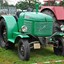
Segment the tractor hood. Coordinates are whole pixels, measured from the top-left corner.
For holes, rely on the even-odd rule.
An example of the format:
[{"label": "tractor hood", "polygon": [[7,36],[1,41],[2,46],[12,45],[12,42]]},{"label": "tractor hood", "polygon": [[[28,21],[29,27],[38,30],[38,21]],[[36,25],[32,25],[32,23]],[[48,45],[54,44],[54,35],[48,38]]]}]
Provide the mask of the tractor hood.
[{"label": "tractor hood", "polygon": [[18,24],[19,28],[19,30],[24,27],[28,28],[27,29],[26,33],[29,34],[36,36],[48,36],[52,35],[53,25],[53,21],[52,17],[51,17],[48,15],[41,13],[37,12],[39,13],[33,12],[23,12],[25,13],[21,13],[19,17],[18,22],[19,26]]},{"label": "tractor hood", "polygon": [[24,17],[25,20],[38,21],[49,21],[49,22],[53,20],[52,17],[51,17],[48,15],[42,13],[30,12],[23,12],[25,13],[21,13],[20,16],[20,17]]}]

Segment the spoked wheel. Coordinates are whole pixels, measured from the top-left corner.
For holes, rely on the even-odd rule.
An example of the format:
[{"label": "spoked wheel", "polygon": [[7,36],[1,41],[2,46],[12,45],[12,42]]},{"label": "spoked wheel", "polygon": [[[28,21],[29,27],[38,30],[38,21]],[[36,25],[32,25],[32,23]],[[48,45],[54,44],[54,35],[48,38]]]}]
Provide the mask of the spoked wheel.
[{"label": "spoked wheel", "polygon": [[30,56],[30,47],[27,39],[20,39],[18,43],[19,43],[18,48],[18,53],[19,57],[23,60],[29,60]]},{"label": "spoked wheel", "polygon": [[7,31],[6,26],[4,20],[5,19],[1,19],[0,24],[0,43],[1,47],[5,47],[7,40]]},{"label": "spoked wheel", "polygon": [[45,9],[47,10],[43,10],[42,13],[49,15],[53,18],[54,22],[54,23],[53,26],[54,24],[53,28],[53,32],[56,32],[61,31],[60,28],[60,26],[54,14],[51,10]]},{"label": "spoked wheel", "polygon": [[57,55],[63,55],[64,57],[64,38],[60,37],[56,37],[58,38],[55,38],[56,43],[54,45],[53,50],[54,48],[54,53]]}]

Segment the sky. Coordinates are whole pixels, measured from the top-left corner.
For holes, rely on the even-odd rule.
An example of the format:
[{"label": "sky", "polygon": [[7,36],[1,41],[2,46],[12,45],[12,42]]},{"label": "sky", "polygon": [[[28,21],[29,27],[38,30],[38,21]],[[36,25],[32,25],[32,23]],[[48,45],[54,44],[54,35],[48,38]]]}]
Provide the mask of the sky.
[{"label": "sky", "polygon": [[[8,1],[9,4],[13,4],[14,6],[18,1],[22,1],[20,0],[5,0]],[[41,2],[43,2],[43,0],[38,0]]]}]

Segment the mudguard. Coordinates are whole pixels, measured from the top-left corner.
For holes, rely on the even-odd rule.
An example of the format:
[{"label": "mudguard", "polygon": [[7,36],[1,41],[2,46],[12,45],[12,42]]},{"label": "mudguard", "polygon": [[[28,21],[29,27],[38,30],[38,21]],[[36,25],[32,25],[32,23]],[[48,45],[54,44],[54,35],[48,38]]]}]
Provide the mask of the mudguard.
[{"label": "mudguard", "polygon": [[1,18],[3,18],[6,26],[7,32],[7,37],[8,39],[12,38],[12,34],[13,32],[17,32],[18,30],[17,24],[15,19],[14,16],[10,15],[3,15],[1,16],[0,17]]},{"label": "mudguard", "polygon": [[29,38],[29,36],[24,34],[25,35],[19,35],[16,37],[25,38]]},{"label": "mudguard", "polygon": [[25,38],[29,38],[29,36],[25,34],[22,34],[18,32],[14,32],[13,34],[13,38],[11,39],[9,39],[7,40],[13,43],[18,43],[18,40],[21,39]]}]

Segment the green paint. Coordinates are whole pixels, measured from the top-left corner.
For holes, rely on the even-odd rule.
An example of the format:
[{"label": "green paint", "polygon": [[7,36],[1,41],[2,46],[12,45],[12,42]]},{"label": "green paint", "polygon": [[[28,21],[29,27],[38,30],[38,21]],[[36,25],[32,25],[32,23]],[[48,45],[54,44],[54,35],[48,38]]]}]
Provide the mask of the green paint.
[{"label": "green paint", "polygon": [[10,15],[2,15],[3,19],[4,18],[6,25],[7,31],[7,35],[8,39],[12,38],[13,36],[13,32],[18,32],[18,29],[16,21],[14,17]]},{"label": "green paint", "polygon": [[[27,26],[28,30],[27,29],[27,34],[31,34],[35,36],[51,36],[52,35],[53,27],[53,19],[49,16],[45,14],[39,13],[38,11],[38,15],[36,12],[24,12],[26,13],[21,13],[20,16],[20,18],[18,21],[19,27],[20,30],[23,25]],[[22,18],[24,17],[24,19],[21,19]],[[23,24],[22,25],[22,23],[23,23]]]},{"label": "green paint", "polygon": [[39,4],[37,2],[36,4],[36,13],[38,13],[39,8]]},{"label": "green paint", "polygon": [[56,32],[54,35],[54,36],[59,35],[60,36],[64,36],[64,33],[62,32]]},{"label": "green paint", "polygon": [[39,2],[38,4],[37,0],[34,0],[35,4],[36,12],[37,14],[39,10]]}]

